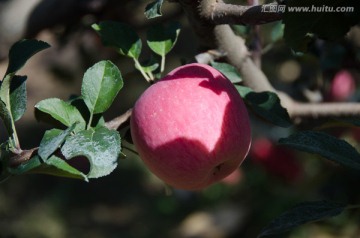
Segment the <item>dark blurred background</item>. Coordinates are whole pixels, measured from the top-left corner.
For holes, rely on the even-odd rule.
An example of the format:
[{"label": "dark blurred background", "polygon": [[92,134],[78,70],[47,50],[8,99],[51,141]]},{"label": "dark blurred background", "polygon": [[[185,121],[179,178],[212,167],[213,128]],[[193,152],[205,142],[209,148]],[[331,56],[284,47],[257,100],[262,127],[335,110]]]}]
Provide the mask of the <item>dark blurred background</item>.
[{"label": "dark blurred background", "polygon": [[[360,175],[337,166],[315,156],[286,149],[276,145],[277,139],[288,136],[293,130],[274,127],[257,118],[250,112],[252,120],[253,140],[251,152],[241,168],[223,181],[203,191],[193,192],[166,189],[162,182],[149,173],[136,154],[125,148],[126,159],[120,161],[117,169],[110,176],[86,182],[42,175],[30,175],[13,177],[0,184],[0,237],[52,237],[84,237],[88,238],[117,237],[180,237],[195,238],[256,237],[264,226],[281,213],[299,202],[327,199],[355,204],[359,203],[360,195],[357,185]],[[7,66],[7,53],[12,44],[22,38],[35,38],[48,42],[52,47],[34,56],[18,74],[27,75],[28,107],[26,114],[17,124],[22,148],[30,148],[38,146],[44,132],[50,126],[35,120],[34,105],[42,99],[53,97],[66,99],[72,94],[79,94],[82,77],[86,69],[102,59],[110,59],[121,69],[125,84],[114,104],[105,116],[107,120],[121,114],[133,105],[136,99],[148,85],[135,69],[131,60],[120,56],[110,49],[103,47],[97,35],[91,28],[91,24],[104,20],[115,20],[130,24],[144,40],[148,26],[170,20],[180,21],[182,27],[179,39],[175,47],[167,57],[167,72],[185,62],[193,62],[200,46],[185,16],[177,4],[165,2],[163,6],[163,17],[148,21],[143,14],[148,0],[0,0],[0,71],[3,75]],[[354,27],[344,41],[333,43],[317,40],[311,47],[309,53],[300,57],[294,55],[282,40],[283,27],[279,22],[260,26],[257,30],[253,27],[233,26],[236,32],[246,38],[249,48],[255,51],[254,41],[260,41],[262,48],[262,68],[277,89],[284,90],[299,101],[358,101],[360,42],[359,27]],[[320,222],[303,226],[277,237],[306,238],[310,237],[321,238],[360,238],[360,213],[353,209],[337,217]],[[359,148],[360,130],[347,127],[331,127],[325,131],[345,139]],[[331,90],[337,77],[351,85],[339,96]],[[319,121],[304,122],[300,127],[311,128],[318,125]],[[149,57],[150,51],[143,40],[144,49],[141,58],[145,60]],[[6,140],[5,130],[0,123],[0,143]],[[124,147],[133,148],[131,144],[124,141]]]}]

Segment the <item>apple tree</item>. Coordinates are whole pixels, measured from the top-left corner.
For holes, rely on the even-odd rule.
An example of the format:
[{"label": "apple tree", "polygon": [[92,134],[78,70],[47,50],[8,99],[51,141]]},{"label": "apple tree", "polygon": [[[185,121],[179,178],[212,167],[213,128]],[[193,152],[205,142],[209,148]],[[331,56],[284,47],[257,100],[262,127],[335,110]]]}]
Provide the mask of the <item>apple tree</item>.
[{"label": "apple tree", "polygon": [[[44,132],[36,148],[23,148],[17,132],[16,123],[27,109],[27,93],[26,82],[33,79],[18,74],[19,70],[36,54],[50,47],[49,43],[34,39],[23,39],[13,44],[9,51],[7,68],[0,85],[0,115],[7,134],[6,141],[1,141],[0,160],[0,179],[5,183],[11,183],[11,178],[18,175],[43,174],[83,180],[91,183],[93,179],[112,175],[119,163],[127,163],[128,152],[138,154],[150,171],[166,183],[166,190],[200,190],[219,182],[239,168],[246,170],[248,159],[258,164],[270,173],[302,188],[306,187],[306,170],[311,171],[312,162],[306,157],[310,155],[321,163],[358,174],[360,169],[360,155],[356,148],[359,144],[344,139],[341,134],[330,133],[332,128],[344,127],[356,129],[359,125],[360,108],[355,79],[359,79],[359,38],[360,8],[357,0],[331,2],[323,0],[288,0],[272,2],[252,0],[243,1],[201,0],[147,1],[144,13],[148,22],[146,34],[139,36],[137,29],[129,24],[114,20],[105,19],[93,23],[90,30],[94,32],[103,46],[110,48],[120,57],[127,57],[149,86],[133,106],[121,115],[108,120],[103,116],[115,100],[120,90],[127,90],[124,78],[117,65],[107,58],[90,66],[83,75],[80,95],[71,96],[66,100],[55,98],[44,99],[35,105],[35,115],[37,120],[48,123],[54,127]],[[301,225],[324,220],[358,208],[359,201],[328,199],[317,200],[310,196],[310,200],[305,200],[289,205],[287,210],[267,220],[268,225],[257,231],[258,237],[281,235]],[[165,5],[176,5],[187,20],[198,40],[198,53],[181,64],[180,60],[176,69],[167,70],[167,56],[180,41],[182,25],[163,17]],[[284,51],[292,60],[282,64],[277,75],[273,72],[270,58],[276,51]],[[310,58],[317,62],[316,75],[305,70],[299,74],[299,63]],[[254,127],[262,124],[278,128],[286,133],[272,135],[271,142],[268,134]],[[346,54],[332,49],[340,45],[345,47],[353,54],[351,63],[344,62]],[[293,82],[300,77],[304,78],[295,90],[283,81],[289,80]],[[290,157],[295,150],[302,155],[301,162]],[[250,143],[252,130],[253,136],[251,150]],[[338,57],[343,57],[342,63]]]}]

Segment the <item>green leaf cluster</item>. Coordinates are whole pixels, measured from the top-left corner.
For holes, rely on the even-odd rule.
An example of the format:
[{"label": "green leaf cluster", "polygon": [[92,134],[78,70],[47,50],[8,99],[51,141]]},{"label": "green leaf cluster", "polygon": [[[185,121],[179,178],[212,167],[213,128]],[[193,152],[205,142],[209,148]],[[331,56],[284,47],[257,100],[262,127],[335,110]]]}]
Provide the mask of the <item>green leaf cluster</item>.
[{"label": "green leaf cluster", "polygon": [[[23,151],[16,133],[15,122],[21,118],[25,111],[27,102],[26,91],[26,83],[27,77],[16,75],[17,71],[24,65],[29,58],[38,52],[49,47],[47,43],[35,40],[23,40],[14,44],[9,52],[9,64],[4,77],[0,85],[0,116],[7,130],[9,139],[0,145],[0,179],[3,180],[10,176],[28,173],[42,173],[59,176],[82,179],[88,181],[89,178],[96,178],[107,175],[115,169],[121,152],[121,145],[120,136],[117,131],[106,128],[102,114],[108,109],[123,86],[123,80],[119,69],[111,61],[100,61],[86,71],[83,78],[80,96],[67,101],[56,98],[45,99],[35,105],[37,119],[55,124],[57,128],[46,131],[38,148]],[[17,165],[10,164],[14,156],[20,158],[24,161]]]},{"label": "green leaf cluster", "polygon": [[27,95],[26,88],[26,83],[27,77],[16,75],[17,72],[24,66],[28,59],[32,57],[35,54],[49,47],[49,44],[42,41],[34,40],[21,40],[14,44],[9,51],[9,63],[5,74],[0,84],[0,116],[7,130],[9,138],[9,147],[12,152],[16,152],[21,150],[19,141],[15,127],[15,122],[19,120],[22,117],[26,110]]},{"label": "green leaf cluster", "polygon": [[[360,154],[354,147],[344,140],[335,137],[326,133],[319,131],[300,131],[289,136],[289,137],[280,139],[279,144],[305,152],[318,155],[328,160],[337,164],[356,171],[360,171]],[[314,202],[308,202],[300,204],[277,217],[266,227],[263,230],[259,237],[261,237],[278,234],[285,232],[300,225],[338,215],[343,212],[346,207],[345,204],[329,201],[318,201]],[[350,119],[344,120],[344,123],[359,126],[359,121],[355,117]],[[350,206],[349,209],[353,207]]]},{"label": "green leaf cluster", "polygon": [[[139,70],[143,77],[149,82],[155,80],[155,75],[161,76],[165,68],[165,57],[173,48],[178,38],[180,31],[180,25],[175,22],[170,23],[166,26],[162,25],[155,25],[149,28],[147,32],[147,44],[155,55],[150,59],[148,64],[140,63],[139,59],[142,51],[143,45],[142,41],[134,29],[130,26],[123,23],[111,21],[104,21],[100,23],[91,25],[93,28],[99,35],[104,46],[115,48],[118,53],[129,58],[133,59],[135,68]],[[154,62],[155,57],[160,57],[160,62]],[[158,68],[160,64],[160,70]]]},{"label": "green leaf cluster", "polygon": [[[90,178],[96,178],[108,175],[117,167],[117,161],[121,151],[121,141],[119,133],[117,131],[106,128],[102,114],[110,107],[118,93],[123,86],[123,80],[119,68],[109,61],[100,61],[88,69],[84,75],[81,90],[81,96],[67,102],[57,98],[52,98],[41,101],[35,105],[38,119],[47,121],[51,123],[55,122],[55,126],[65,127],[68,129],[53,129],[46,132],[39,146],[38,153],[39,159],[43,162],[39,168],[33,169],[33,172],[46,173],[60,176],[83,179],[87,181]],[[74,166],[70,165],[75,161]],[[76,163],[76,159],[81,161]]]},{"label": "green leaf cluster", "polygon": [[0,176],[0,181],[5,179],[11,174],[6,170],[8,163],[8,158],[13,154],[17,154],[22,152],[16,130],[15,126],[15,122],[19,120],[24,114],[26,110],[27,97],[26,84],[27,77],[18,75],[17,73],[33,55],[49,47],[49,44],[42,41],[25,39],[17,42],[13,45],[9,51],[9,56],[8,54],[9,61],[7,69],[5,74],[0,82],[0,117],[4,124],[8,134],[8,140],[0,145],[0,163],[1,167]]}]

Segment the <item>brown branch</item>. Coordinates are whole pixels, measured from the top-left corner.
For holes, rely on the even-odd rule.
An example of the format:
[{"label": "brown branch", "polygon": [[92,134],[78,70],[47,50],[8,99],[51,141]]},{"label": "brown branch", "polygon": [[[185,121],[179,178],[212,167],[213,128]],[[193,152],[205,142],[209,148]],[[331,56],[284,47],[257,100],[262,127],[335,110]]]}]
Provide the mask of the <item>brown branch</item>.
[{"label": "brown branch", "polygon": [[201,15],[199,9],[199,3],[203,1],[193,0],[178,0],[177,2],[180,4],[186,15],[188,20],[190,23],[194,31],[200,40],[200,46],[201,48],[205,48],[206,50],[210,49],[214,49],[217,48],[214,39],[214,34],[213,29],[215,25],[211,20]]},{"label": "brown branch", "polygon": [[232,24],[253,25],[257,25],[277,21],[282,19],[282,14],[279,12],[268,12],[266,11],[271,5],[276,7],[276,4],[271,4],[251,6],[246,6],[230,4],[226,4],[221,0],[210,0],[208,1],[201,1],[200,6],[200,13],[202,17],[212,21],[215,24]]},{"label": "brown branch", "polygon": [[216,26],[214,30],[220,49],[227,53],[226,55],[229,63],[233,65],[238,69],[242,76],[244,84],[249,87],[258,92],[265,91],[271,91],[277,93],[281,100],[282,105],[288,110],[290,117],[297,121],[302,118],[338,117],[343,117],[360,115],[360,103],[306,103],[298,102],[289,97],[286,93],[278,91],[274,89],[265,75],[253,62],[250,58],[246,48],[244,40],[234,34],[228,25],[219,25],[221,26]]},{"label": "brown branch", "polygon": [[345,117],[360,116],[360,103],[347,102],[321,103],[309,103],[293,102],[292,106],[288,108],[289,113],[293,119],[310,118],[315,118],[336,117]]},{"label": "brown branch", "polygon": [[275,92],[279,95],[282,104],[288,111],[291,118],[298,122],[303,118],[337,117],[357,116],[360,115],[360,103],[306,103],[298,102],[289,97],[286,93],[275,90],[271,85],[265,75],[253,62],[250,58],[245,45],[244,40],[234,34],[228,25],[223,25],[219,26],[216,26],[214,30],[220,49],[227,52],[227,60],[237,68],[241,74],[245,85],[250,87],[255,91],[271,91]]},{"label": "brown branch", "polygon": [[129,120],[132,112],[132,109],[129,109],[123,114],[107,122],[106,122],[105,126],[110,129],[118,129],[121,125]]},{"label": "brown branch", "polygon": [[9,165],[12,167],[16,167],[26,162],[37,152],[38,148],[36,148],[38,147],[27,150],[24,150],[22,151],[18,154],[13,155],[9,160]]},{"label": "brown branch", "polygon": [[241,74],[244,80],[244,83],[255,91],[270,91],[275,92],[275,90],[269,82],[267,78],[263,72],[255,65],[251,58],[248,50],[243,39],[235,35],[229,25],[217,25],[214,29],[216,40],[220,50],[226,52],[226,57],[229,63],[235,66]]},{"label": "brown branch", "polygon": [[[195,31],[200,30],[199,38],[203,41],[208,41],[208,36],[203,38],[205,32],[213,31],[209,35],[214,36],[216,48],[225,53],[227,61],[238,69],[242,76],[243,83],[247,86],[258,92],[265,91],[271,91],[277,93],[280,98],[282,104],[288,111],[291,118],[297,122],[303,118],[337,117],[360,116],[360,103],[306,103],[298,102],[289,97],[286,93],[278,91],[271,85],[268,79],[261,69],[255,65],[251,58],[248,50],[243,39],[233,33],[229,25],[216,25],[210,18],[209,13],[213,13],[224,8],[218,8],[224,3],[220,0],[202,0],[189,2],[188,0],[179,0],[185,8],[184,9],[191,18],[190,21],[200,21],[197,23],[191,22],[191,25],[195,27]],[[259,17],[255,13],[254,18]],[[208,25],[204,24],[207,22],[211,24]]]},{"label": "brown branch", "polygon": [[229,24],[257,25],[277,21],[282,19],[282,14],[275,12],[275,13],[263,11],[263,9],[271,5],[246,6],[229,4],[224,3],[223,0],[178,0],[173,2],[179,3],[185,12],[190,23],[200,40],[200,46],[206,49],[215,49],[216,47],[213,29],[216,25]]},{"label": "brown branch", "polygon": [[209,64],[213,61],[217,60],[225,56],[224,52],[222,52],[218,50],[208,50],[208,51],[201,53],[195,56],[196,61],[199,63],[205,64]]}]

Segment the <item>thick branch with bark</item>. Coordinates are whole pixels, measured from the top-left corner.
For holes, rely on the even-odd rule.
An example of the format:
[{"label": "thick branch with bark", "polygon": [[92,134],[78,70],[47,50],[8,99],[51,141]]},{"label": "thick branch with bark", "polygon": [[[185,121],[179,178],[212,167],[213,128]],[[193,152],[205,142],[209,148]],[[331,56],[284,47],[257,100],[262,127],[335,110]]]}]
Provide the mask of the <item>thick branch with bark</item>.
[{"label": "thick branch with bark", "polygon": [[222,0],[212,0],[208,1],[201,1],[200,6],[201,10],[200,13],[202,17],[211,20],[215,24],[232,24],[253,25],[257,25],[277,21],[282,19],[282,14],[279,12],[268,12],[267,10],[271,5],[275,6],[276,4],[259,5],[253,6],[248,6],[229,4],[224,3]]},{"label": "thick branch with bark", "polygon": [[224,52],[229,63],[235,66],[241,74],[244,79],[244,83],[255,91],[270,91],[275,92],[275,90],[269,82],[265,74],[255,65],[250,56],[250,53],[247,48],[245,44],[245,40],[235,35],[229,25],[219,25],[214,27],[215,38],[219,49]]},{"label": "thick branch with bark", "polygon": [[282,19],[282,13],[271,13],[262,10],[269,5],[246,6],[229,4],[224,3],[223,0],[176,0],[183,8],[194,30],[201,40],[200,46],[205,48],[212,49],[216,48],[216,47],[213,29],[215,25],[228,24],[232,24],[255,25],[268,23],[280,20]]},{"label": "thick branch with bark", "polygon": [[[220,14],[220,9],[223,15],[229,14],[234,11],[229,9],[221,0],[202,0],[189,2],[188,0],[179,0],[187,14],[191,16],[190,21],[199,21],[198,23],[191,22],[191,25],[196,26],[195,30],[201,42],[208,42],[209,36],[214,36],[214,43],[217,49],[225,53],[227,61],[238,69],[243,79],[243,83],[247,86],[258,92],[265,91],[271,91],[277,93],[281,100],[282,105],[288,110],[290,117],[297,121],[302,118],[337,117],[360,116],[360,103],[308,103],[298,102],[289,97],[286,93],[278,91],[271,85],[268,79],[261,69],[256,66],[250,57],[250,53],[247,48],[243,39],[233,33],[232,28],[228,25],[218,25],[219,21],[212,16]],[[253,23],[266,18],[266,13],[261,14],[255,14],[251,16]],[[234,9],[238,9],[238,15],[242,17],[244,8],[240,7]],[[203,38],[204,34],[208,36]],[[235,13],[231,13],[233,17]]]}]

